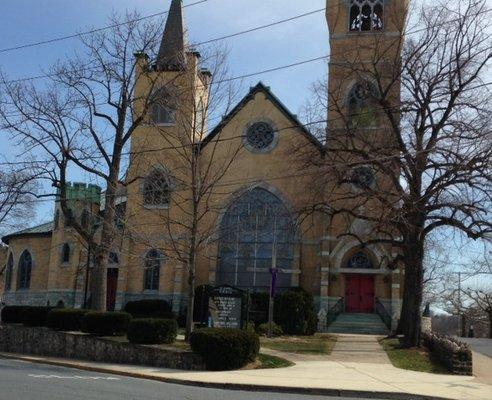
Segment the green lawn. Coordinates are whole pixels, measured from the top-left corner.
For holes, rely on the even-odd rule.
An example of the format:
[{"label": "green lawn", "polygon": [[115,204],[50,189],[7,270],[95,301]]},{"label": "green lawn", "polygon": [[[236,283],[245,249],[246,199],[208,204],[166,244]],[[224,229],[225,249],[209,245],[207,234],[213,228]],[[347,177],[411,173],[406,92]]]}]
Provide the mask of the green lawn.
[{"label": "green lawn", "polygon": [[299,354],[303,354],[326,355],[331,353],[336,341],[336,337],[328,334],[317,334],[313,336],[284,336],[276,338],[261,338],[261,346],[267,348],[275,350]]},{"label": "green lawn", "polygon": [[282,358],[265,354],[260,353],[258,359],[260,362],[262,364],[258,366],[257,369],[265,369],[282,368],[289,367],[295,365],[294,363]]},{"label": "green lawn", "polygon": [[426,348],[403,348],[399,340],[400,339],[382,339],[380,342],[387,353],[390,360],[395,367],[415,371],[443,374],[451,374],[448,370],[436,360],[433,360]]}]

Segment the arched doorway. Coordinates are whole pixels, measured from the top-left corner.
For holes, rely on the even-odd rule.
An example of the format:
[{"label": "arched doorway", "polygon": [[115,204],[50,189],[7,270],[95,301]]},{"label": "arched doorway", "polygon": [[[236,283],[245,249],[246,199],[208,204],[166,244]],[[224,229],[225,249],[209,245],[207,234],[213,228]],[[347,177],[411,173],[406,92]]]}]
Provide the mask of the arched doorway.
[{"label": "arched doorway", "polygon": [[295,226],[292,216],[282,201],[270,191],[260,188],[256,188],[246,192],[232,203],[227,210],[221,222],[220,229],[219,256],[216,280],[218,284],[226,284],[244,289],[259,291],[267,290],[270,284],[270,275],[269,270],[272,266],[272,259],[275,252],[276,266],[282,270],[278,277],[277,285],[279,289],[291,287],[294,256]]},{"label": "arched doorway", "polygon": [[353,274],[349,273],[345,275],[345,308],[347,313],[373,313],[374,311],[375,288],[374,279],[374,275],[361,273],[361,270],[373,269],[373,264],[371,259],[367,253],[363,251],[357,251],[350,256],[347,261],[345,267],[354,270]]}]

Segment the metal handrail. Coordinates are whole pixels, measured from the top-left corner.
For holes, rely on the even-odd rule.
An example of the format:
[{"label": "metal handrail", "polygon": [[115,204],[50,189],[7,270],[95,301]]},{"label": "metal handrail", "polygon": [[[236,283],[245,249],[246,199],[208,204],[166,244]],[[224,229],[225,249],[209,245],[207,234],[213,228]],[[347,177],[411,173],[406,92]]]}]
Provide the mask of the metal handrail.
[{"label": "metal handrail", "polygon": [[386,309],[382,302],[376,296],[375,301],[375,310],[389,330],[391,330],[392,319],[391,316]]},{"label": "metal handrail", "polygon": [[344,299],[342,296],[329,310],[327,313],[326,320],[326,327],[330,326],[344,310]]}]

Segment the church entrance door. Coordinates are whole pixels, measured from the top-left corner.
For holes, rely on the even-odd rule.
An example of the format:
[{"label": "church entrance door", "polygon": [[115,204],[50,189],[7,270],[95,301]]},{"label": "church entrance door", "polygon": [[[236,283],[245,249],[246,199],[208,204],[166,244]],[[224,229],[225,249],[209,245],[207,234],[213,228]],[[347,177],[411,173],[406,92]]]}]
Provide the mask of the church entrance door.
[{"label": "church entrance door", "polygon": [[118,278],[118,268],[107,268],[107,288],[106,295],[107,293],[106,305],[107,311],[114,311],[116,304],[116,298]]},{"label": "church entrance door", "polygon": [[346,312],[351,313],[372,313],[374,310],[374,277],[370,275],[347,275],[345,279],[346,285]]}]

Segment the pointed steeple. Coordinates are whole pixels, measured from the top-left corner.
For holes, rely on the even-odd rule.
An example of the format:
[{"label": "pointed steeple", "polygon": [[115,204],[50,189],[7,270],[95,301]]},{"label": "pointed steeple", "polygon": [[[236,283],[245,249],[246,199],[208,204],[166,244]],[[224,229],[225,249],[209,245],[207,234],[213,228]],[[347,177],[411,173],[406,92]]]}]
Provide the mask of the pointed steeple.
[{"label": "pointed steeple", "polygon": [[184,21],[183,15],[182,0],[172,0],[160,48],[157,59],[156,65],[159,70],[183,70],[186,66],[186,48],[187,44]]}]

